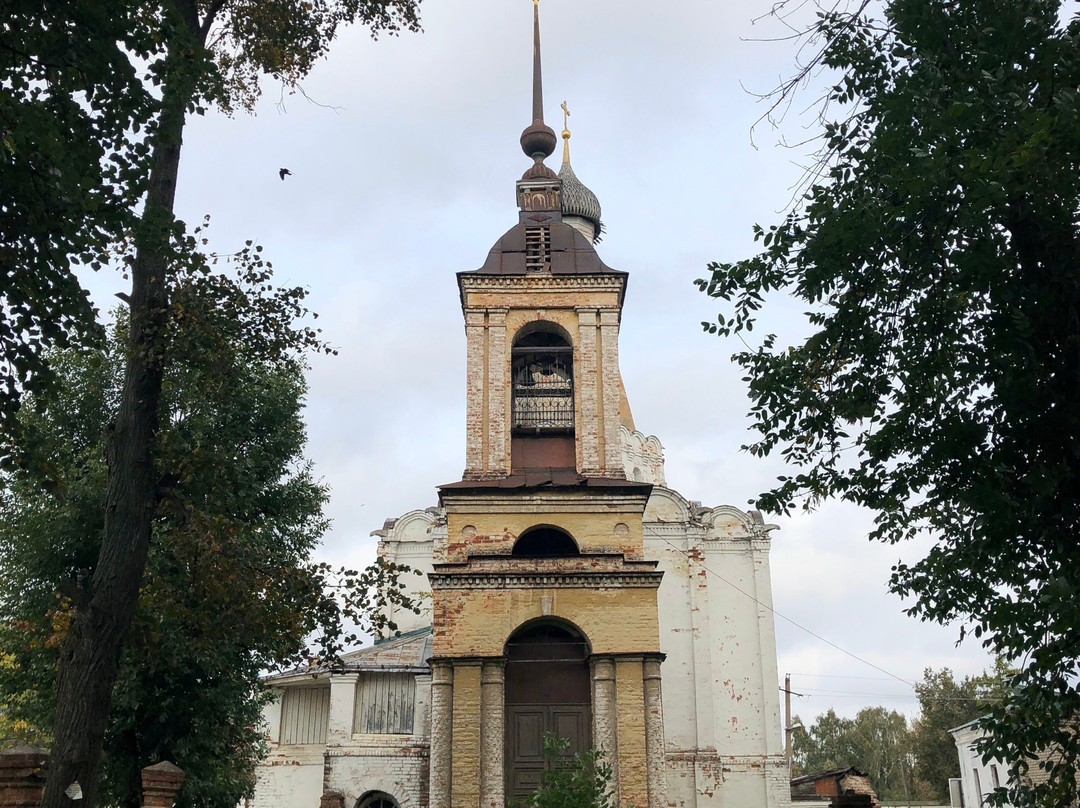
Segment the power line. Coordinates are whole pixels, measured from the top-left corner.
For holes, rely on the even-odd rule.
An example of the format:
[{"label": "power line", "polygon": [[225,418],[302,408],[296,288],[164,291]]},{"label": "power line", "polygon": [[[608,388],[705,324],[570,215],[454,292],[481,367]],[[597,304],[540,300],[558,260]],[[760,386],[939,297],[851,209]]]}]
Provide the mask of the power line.
[{"label": "power line", "polygon": [[891,678],[877,677],[851,676],[845,675],[838,675],[792,672],[788,675],[819,678],[853,679],[857,680],[876,681],[891,681]]},{"label": "power line", "polygon": [[776,610],[771,605],[765,604],[749,593],[698,560],[691,557],[688,551],[684,551],[669,539],[664,538],[665,542],[678,552],[683,554],[691,563],[697,563],[708,573],[712,575],[770,612],[813,637],[861,663],[866,665],[914,689],[914,684],[836,644]]}]

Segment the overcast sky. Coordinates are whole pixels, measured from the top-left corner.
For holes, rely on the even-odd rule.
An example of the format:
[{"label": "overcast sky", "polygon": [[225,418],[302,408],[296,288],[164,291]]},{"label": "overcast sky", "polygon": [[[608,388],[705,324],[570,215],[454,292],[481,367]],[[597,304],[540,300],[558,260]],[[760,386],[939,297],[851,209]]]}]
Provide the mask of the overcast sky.
[{"label": "overcast sky", "polygon": [[[435,486],[459,479],[464,465],[464,332],[454,273],[479,267],[491,246],[516,220],[514,182],[529,164],[516,142],[530,118],[531,4],[526,0],[424,0],[424,33],[371,42],[360,29],[346,31],[303,87],[316,104],[270,87],[254,116],[195,118],[187,127],[176,210],[191,224],[210,213],[213,248],[229,253],[249,237],[265,246],[281,283],[306,285],[325,335],[341,353],[312,361],[307,418],[315,472],[332,488],[332,526],[320,555],[336,563],[365,564],[375,553],[370,533],[390,517],[436,504]],[[608,231],[598,249],[607,265],[631,273],[619,345],[622,371],[637,427],[665,446],[667,481],[689,499],[742,507],[783,471],[778,461],[754,459],[739,449],[749,438],[745,387],[728,357],[738,346],[701,333],[700,320],[714,318],[717,308],[692,286],[711,260],[732,260],[752,254],[751,225],[775,221],[788,204],[804,154],[777,146],[779,132],[759,126],[751,144],[750,127],[764,110],[751,93],[766,91],[793,68],[792,43],[757,41],[783,32],[773,21],[752,22],[771,5],[763,0],[668,0],[663,5],[599,0],[543,0],[541,6],[546,117],[553,129],[562,129],[560,101],[569,102],[574,171],[600,198]],[[885,590],[891,564],[918,556],[920,548],[872,545],[865,539],[870,519],[849,507],[830,504],[810,516],[775,520],[772,572],[780,674],[791,672],[795,711],[805,719],[831,707],[846,715],[875,703],[913,714],[912,690],[893,677],[916,682],[925,666],[949,666],[962,675],[988,667],[986,654],[970,640],[956,649],[957,629],[926,625],[903,615],[904,604]],[[758,333],[803,334],[799,306],[779,301]],[[806,122],[791,116],[785,130],[788,140],[804,139]],[[95,280],[98,295],[122,289],[101,277]],[[815,633],[879,668],[861,663],[809,633]]]}]

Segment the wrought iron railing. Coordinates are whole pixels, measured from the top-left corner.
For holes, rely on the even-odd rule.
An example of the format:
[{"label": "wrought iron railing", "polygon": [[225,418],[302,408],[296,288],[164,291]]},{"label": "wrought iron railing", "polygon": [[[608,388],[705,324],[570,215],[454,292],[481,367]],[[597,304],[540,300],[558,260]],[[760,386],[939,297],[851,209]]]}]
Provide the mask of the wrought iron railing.
[{"label": "wrought iron railing", "polygon": [[515,390],[513,413],[513,425],[516,429],[545,431],[549,430],[572,431],[574,424],[573,395],[518,395]]},{"label": "wrought iron railing", "polygon": [[553,431],[568,432],[574,429],[574,405],[572,363],[572,353],[570,347],[546,347],[530,349],[515,348],[512,379],[513,401],[513,428],[520,432]]}]

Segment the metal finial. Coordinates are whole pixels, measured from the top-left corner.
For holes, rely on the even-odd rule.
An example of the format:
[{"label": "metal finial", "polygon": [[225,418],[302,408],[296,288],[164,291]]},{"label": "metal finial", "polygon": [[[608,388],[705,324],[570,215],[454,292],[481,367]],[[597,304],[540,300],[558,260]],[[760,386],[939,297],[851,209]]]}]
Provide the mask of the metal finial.
[{"label": "metal finial", "polygon": [[564,145],[562,162],[568,165],[570,161],[569,146],[569,142],[571,134],[568,128],[568,120],[570,113],[566,100],[564,100],[561,105],[564,116],[564,128],[562,132],[563,144]]}]

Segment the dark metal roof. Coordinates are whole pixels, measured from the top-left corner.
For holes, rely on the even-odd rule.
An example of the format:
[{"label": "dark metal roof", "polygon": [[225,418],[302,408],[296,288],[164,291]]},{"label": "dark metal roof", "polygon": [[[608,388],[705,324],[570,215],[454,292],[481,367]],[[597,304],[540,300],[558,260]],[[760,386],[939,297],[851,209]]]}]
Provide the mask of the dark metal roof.
[{"label": "dark metal roof", "polygon": [[533,488],[619,488],[628,489],[647,494],[652,491],[652,484],[629,480],[622,478],[588,477],[582,476],[575,469],[539,468],[517,471],[505,477],[492,479],[465,480],[439,486],[439,491],[484,490],[499,490]]},{"label": "dark metal roof", "polygon": [[825,771],[811,773],[790,779],[791,785],[795,785],[810,782],[827,779],[833,779],[845,775],[850,774],[866,778],[866,774],[853,766],[848,767],[838,768]]},{"label": "dark metal roof", "polygon": [[[545,226],[550,227],[550,275],[609,275],[626,277],[628,273],[610,268],[601,259],[588,239],[572,226],[561,222],[554,222]],[[483,266],[474,271],[458,273],[462,275],[526,275],[526,223],[519,223],[506,232],[492,248]],[[529,272],[528,274],[549,274]]]}]

